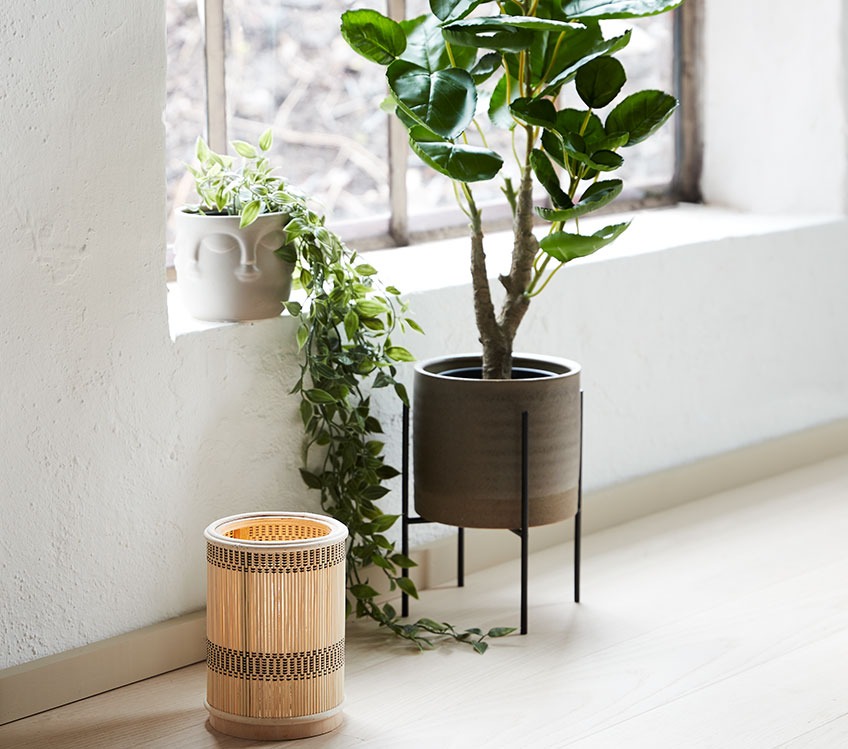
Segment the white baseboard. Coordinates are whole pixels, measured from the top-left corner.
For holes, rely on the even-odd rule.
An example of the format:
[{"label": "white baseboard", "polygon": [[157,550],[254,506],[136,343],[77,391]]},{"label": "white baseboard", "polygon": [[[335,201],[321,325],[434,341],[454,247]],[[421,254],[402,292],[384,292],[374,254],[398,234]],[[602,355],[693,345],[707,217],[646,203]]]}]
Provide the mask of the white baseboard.
[{"label": "white baseboard", "polygon": [[[205,612],[198,611],[80,648],[0,671],[0,725],[197,662],[205,660]],[[584,496],[583,530],[586,534],[820,461],[848,452],[848,419],[826,425],[643,477]],[[504,531],[472,530],[466,532],[466,573],[472,573],[519,557],[519,543],[503,542]],[[413,577],[421,589],[448,583],[456,578],[455,538],[442,539],[412,553],[419,565]],[[535,528],[530,533],[531,552],[572,539],[574,523],[568,522]]]},{"label": "white baseboard", "polygon": [[206,656],[205,611],[198,611],[102,641],[0,671],[0,725],[194,663],[204,660]]}]

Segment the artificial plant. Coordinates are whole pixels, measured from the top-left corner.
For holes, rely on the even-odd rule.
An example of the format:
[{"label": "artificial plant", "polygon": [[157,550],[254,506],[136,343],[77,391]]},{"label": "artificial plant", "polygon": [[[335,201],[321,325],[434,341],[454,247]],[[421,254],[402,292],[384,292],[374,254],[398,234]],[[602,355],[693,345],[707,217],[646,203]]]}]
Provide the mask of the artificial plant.
[{"label": "artificial plant", "polygon": [[[645,90],[623,97],[603,119],[598,113],[618,100],[626,79],[625,68],[613,55],[629,43],[630,31],[605,39],[600,21],[654,15],[680,6],[681,0],[430,0],[430,13],[398,23],[374,10],[349,10],[342,15],[342,36],[357,53],[386,67],[390,108],[408,131],[410,148],[430,167],[454,181],[459,202],[470,221],[472,282],[475,317],[482,349],[483,377],[509,379],[514,338],[532,298],[541,292],[560,268],[575,258],[587,256],[615,240],[630,223],[611,224],[589,234],[580,233],[579,218],[609,204],[622,191],[622,181],[609,176],[623,165],[621,150],[643,142],[665,122],[677,106],[675,98],[661,91]],[[498,310],[489,283],[480,210],[474,198],[472,183],[502,178],[502,191],[512,210],[514,240],[509,271],[499,276],[504,298]],[[501,174],[505,156],[490,148],[487,134],[494,127],[513,131],[511,155],[518,164],[517,184]],[[549,206],[534,206],[534,183],[547,192]],[[538,219],[547,225],[547,233],[539,240],[533,230]]]},{"label": "artificial plant", "polygon": [[348,611],[359,617],[368,617],[421,648],[430,648],[437,639],[454,639],[482,653],[488,648],[487,638],[507,635],[513,628],[456,630],[452,625],[426,618],[403,623],[391,603],[378,603],[378,592],[365,576],[367,567],[382,571],[390,588],[418,597],[414,582],[401,572],[415,566],[415,561],[397,552],[395,545],[385,534],[399,518],[385,513],[376,503],[390,491],[383,484],[399,473],[385,461],[381,423],[372,411],[370,390],[390,387],[403,403],[409,404],[405,386],[396,379],[398,362],[413,361],[410,351],[391,342],[396,330],[420,330],[396,288],[382,285],[373,266],[363,261],[325,226],[324,217],[312,210],[303,196],[274,171],[266,155],[272,144],[271,130],[262,134],[257,147],[240,140],[231,144],[242,160],[237,166],[232,157],[214,152],[199,138],[195,149],[199,167],[189,167],[202,203],[187,210],[207,214],[241,216],[240,226],[248,226],[262,214],[279,213],[285,242],[276,253],[295,266],[295,278],[303,293],[302,300],[284,302],[287,312],[299,321],[295,338],[304,363],[291,392],[301,395],[300,412],[305,432],[303,480],[307,486],[320,491],[322,508],[348,527],[347,573]]}]

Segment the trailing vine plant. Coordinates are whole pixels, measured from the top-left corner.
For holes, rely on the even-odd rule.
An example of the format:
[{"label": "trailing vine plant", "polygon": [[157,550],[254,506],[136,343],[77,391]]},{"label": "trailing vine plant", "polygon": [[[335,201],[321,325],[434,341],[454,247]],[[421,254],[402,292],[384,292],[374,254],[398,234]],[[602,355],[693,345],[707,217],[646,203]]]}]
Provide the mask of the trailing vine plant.
[{"label": "trailing vine plant", "polygon": [[238,168],[231,157],[213,152],[201,138],[195,149],[200,168],[189,167],[202,203],[191,210],[207,214],[241,215],[240,226],[247,226],[263,213],[283,213],[285,243],[276,253],[295,266],[296,281],[306,298],[284,302],[287,312],[299,321],[296,337],[298,349],[303,358],[299,377],[290,392],[300,396],[300,415],[305,431],[303,480],[308,487],[320,491],[322,509],[346,525],[350,533],[347,554],[347,609],[358,617],[367,617],[421,649],[431,649],[439,640],[450,639],[470,645],[478,653],[486,652],[489,639],[509,635],[515,628],[458,629],[447,623],[424,618],[404,623],[391,603],[379,603],[379,593],[366,576],[366,569],[377,569],[385,576],[389,591],[401,591],[417,599],[416,584],[402,573],[417,564],[399,552],[386,534],[399,517],[385,512],[376,504],[389,492],[384,483],[400,474],[385,461],[382,424],[372,411],[371,390],[391,388],[399,400],[408,405],[406,388],[397,378],[397,364],[414,360],[411,352],[391,341],[396,331],[420,330],[396,287],[382,285],[373,266],[365,262],[325,225],[324,217],[311,209],[306,198],[275,173],[266,155],[273,142],[270,129],[260,137],[258,148],[241,140],[231,144],[242,160]]}]

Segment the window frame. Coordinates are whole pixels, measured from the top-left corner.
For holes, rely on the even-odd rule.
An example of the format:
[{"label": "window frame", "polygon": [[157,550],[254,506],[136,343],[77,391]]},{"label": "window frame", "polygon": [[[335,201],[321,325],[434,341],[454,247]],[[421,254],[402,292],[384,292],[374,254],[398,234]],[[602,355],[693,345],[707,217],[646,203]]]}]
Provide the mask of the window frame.
[{"label": "window frame", "polygon": [[[669,184],[625,190],[609,212],[670,205],[680,202],[702,203],[700,187],[702,148],[700,121],[699,78],[702,52],[703,0],[689,0],[673,11],[673,70],[674,94],[681,104],[674,122],[674,172]],[[465,231],[466,220],[461,211],[442,208],[410,218],[406,180],[409,151],[405,130],[397,118],[389,117],[388,134],[388,166],[389,214],[368,219],[338,222],[336,228],[363,250],[403,246],[444,236],[455,236]],[[225,0],[203,0],[201,22],[204,38],[207,142],[214,151],[227,152],[226,45]],[[488,211],[486,226],[488,231],[509,228],[510,218],[504,205],[503,211]],[[386,12],[394,20],[405,18],[406,0],[386,0]]]}]

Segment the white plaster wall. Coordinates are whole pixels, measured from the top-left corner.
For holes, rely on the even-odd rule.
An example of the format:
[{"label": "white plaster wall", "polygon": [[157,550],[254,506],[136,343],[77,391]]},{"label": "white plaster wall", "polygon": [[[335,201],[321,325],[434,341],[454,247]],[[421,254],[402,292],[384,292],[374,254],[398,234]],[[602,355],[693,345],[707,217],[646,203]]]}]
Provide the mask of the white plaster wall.
[{"label": "white plaster wall", "polygon": [[[297,370],[290,320],[282,319],[169,337],[162,267],[164,236],[163,136],[164,54],[163,7],[150,2],[19,0],[0,12],[0,128],[0,189],[5,209],[0,215],[4,267],[0,281],[0,503],[0,669],[78,646],[198,608],[204,603],[202,528],[215,517],[264,507],[316,510],[316,498],[301,487],[298,475],[300,433],[289,385]],[[574,267],[538,300],[519,336],[518,347],[577,358],[584,364],[587,396],[587,486],[601,486],[848,415],[845,221],[746,217],[703,210],[679,214],[701,240],[668,237],[663,216],[640,218],[615,251]],[[837,212],[845,209],[845,61],[830,30],[799,32],[796,17],[758,0],[750,3],[778,25],[757,44],[792,39],[797,62],[818,59],[828,81],[814,97],[836,95],[839,113],[817,125],[813,138],[793,120],[784,121],[787,135],[813,145],[828,142],[828,160],[809,159],[801,174],[788,174],[784,138],[748,124],[742,146],[723,129],[735,113],[717,113],[734,95],[724,82],[753,90],[769,85],[772,67],[734,65],[745,49],[741,35],[754,32],[749,18],[731,52],[711,62],[706,88],[707,192],[718,202],[765,212]],[[404,289],[429,336],[409,341],[420,357],[474,349],[464,247],[436,272],[444,278],[435,289],[423,269],[442,260],[446,246],[375,260]],[[727,20],[711,14],[708,27],[731,39],[741,4],[710,0],[708,9],[728,10]],[[381,399],[393,459],[399,454],[399,414],[395,404]],[[778,86],[756,103],[764,122],[785,107]],[[837,3],[820,1],[816,27],[840,20]],[[814,94],[798,91],[808,110]]]},{"label": "white plaster wall", "polygon": [[848,164],[846,121],[845,0],[809,0],[802,5],[771,0],[704,0],[705,80],[702,105],[705,141],[702,189],[707,203],[771,213],[820,211],[841,212],[846,209],[845,189]]},{"label": "white plaster wall", "polygon": [[0,165],[2,272],[0,279],[0,508],[0,668],[95,641],[201,607],[204,601],[203,528],[212,520],[242,507],[313,507],[297,479],[299,438],[287,392],[295,364],[288,320],[220,328],[213,336],[170,341],[163,270],[164,248],[164,16],[162,4],[146,0],[118,3],[102,0],[72,3],[18,0],[0,11]]}]

